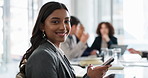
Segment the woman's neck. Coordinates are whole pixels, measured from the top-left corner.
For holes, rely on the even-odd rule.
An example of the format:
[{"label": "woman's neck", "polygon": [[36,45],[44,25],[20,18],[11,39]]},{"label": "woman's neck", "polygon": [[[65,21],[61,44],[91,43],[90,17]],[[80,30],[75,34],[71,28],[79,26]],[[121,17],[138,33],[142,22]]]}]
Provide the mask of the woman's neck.
[{"label": "woman's neck", "polygon": [[60,47],[60,43],[52,43],[59,48]]},{"label": "woman's neck", "polygon": [[54,42],[48,39],[48,41],[54,45],[58,48],[60,47],[60,42]]}]

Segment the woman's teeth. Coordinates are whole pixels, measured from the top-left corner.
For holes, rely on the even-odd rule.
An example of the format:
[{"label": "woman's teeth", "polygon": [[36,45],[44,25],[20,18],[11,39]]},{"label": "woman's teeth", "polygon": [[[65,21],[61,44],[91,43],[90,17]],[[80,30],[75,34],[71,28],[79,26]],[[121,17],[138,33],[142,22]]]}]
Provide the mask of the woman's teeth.
[{"label": "woman's teeth", "polygon": [[63,36],[67,33],[63,32],[65,33],[61,32],[57,32],[59,33],[55,33],[60,36]]}]

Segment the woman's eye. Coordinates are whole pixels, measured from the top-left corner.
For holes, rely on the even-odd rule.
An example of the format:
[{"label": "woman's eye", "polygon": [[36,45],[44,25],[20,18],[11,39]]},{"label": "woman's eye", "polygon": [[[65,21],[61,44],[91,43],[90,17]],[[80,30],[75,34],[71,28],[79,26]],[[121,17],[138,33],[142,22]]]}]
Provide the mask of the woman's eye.
[{"label": "woman's eye", "polygon": [[66,21],[64,22],[66,23],[70,23],[70,21],[68,20]]},{"label": "woman's eye", "polygon": [[60,22],[58,21],[52,21],[52,23],[57,24]]}]

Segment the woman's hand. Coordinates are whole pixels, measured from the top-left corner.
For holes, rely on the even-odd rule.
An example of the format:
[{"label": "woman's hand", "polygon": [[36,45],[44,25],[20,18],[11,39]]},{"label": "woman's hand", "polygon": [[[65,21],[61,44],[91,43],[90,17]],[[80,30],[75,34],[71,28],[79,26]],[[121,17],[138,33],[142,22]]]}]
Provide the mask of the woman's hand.
[{"label": "woman's hand", "polygon": [[107,72],[109,67],[111,67],[111,65],[101,66],[94,67],[91,65],[89,66],[88,67],[87,72],[87,76],[89,76],[91,78],[103,78],[103,77],[106,73]]},{"label": "woman's hand", "polygon": [[107,34],[103,34],[105,35],[102,35],[102,38],[107,42],[111,41],[110,40],[109,36]]}]

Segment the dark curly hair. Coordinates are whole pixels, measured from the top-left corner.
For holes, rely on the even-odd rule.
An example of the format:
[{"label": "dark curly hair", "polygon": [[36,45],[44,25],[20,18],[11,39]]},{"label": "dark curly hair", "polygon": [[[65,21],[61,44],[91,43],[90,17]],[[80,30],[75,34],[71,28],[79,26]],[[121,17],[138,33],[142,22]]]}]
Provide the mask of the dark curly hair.
[{"label": "dark curly hair", "polygon": [[97,28],[96,33],[97,34],[101,36],[101,34],[100,30],[102,26],[102,24],[105,24],[106,26],[109,30],[109,36],[113,36],[115,33],[114,29],[111,23],[107,22],[103,22],[99,23],[99,24]]}]

